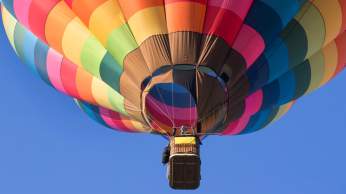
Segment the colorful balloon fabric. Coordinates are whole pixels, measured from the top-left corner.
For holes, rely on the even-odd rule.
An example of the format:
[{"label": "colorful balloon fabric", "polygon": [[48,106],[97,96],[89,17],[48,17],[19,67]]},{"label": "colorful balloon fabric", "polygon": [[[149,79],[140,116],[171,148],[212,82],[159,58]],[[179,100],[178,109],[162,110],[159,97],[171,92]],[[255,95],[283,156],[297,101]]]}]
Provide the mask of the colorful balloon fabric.
[{"label": "colorful balloon fabric", "polygon": [[325,84],[345,68],[346,56],[346,0],[168,0],[2,0],[2,17],[8,38],[19,57],[39,76],[48,84],[60,91],[76,99],[76,103],[93,119],[106,126],[119,131],[151,133],[165,135],[173,135],[173,129],[183,127],[192,128],[200,135],[234,135],[250,133],[263,128],[286,113],[298,98]]}]

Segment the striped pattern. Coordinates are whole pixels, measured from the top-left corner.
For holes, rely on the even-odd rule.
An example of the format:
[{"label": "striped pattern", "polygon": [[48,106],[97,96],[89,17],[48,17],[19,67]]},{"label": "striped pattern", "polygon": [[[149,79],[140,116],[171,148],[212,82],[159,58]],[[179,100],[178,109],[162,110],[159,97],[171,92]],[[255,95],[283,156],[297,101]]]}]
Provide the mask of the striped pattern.
[{"label": "striped pattern", "polygon": [[201,134],[235,135],[250,133],[263,128],[286,113],[298,98],[324,85],[345,68],[346,60],[346,0],[164,0],[117,0],[2,0],[2,17],[8,38],[18,56],[40,77],[48,84],[75,99],[80,108],[96,121],[108,127],[125,132],[142,132],[168,135],[172,134],[172,128],[183,126],[196,129]]}]

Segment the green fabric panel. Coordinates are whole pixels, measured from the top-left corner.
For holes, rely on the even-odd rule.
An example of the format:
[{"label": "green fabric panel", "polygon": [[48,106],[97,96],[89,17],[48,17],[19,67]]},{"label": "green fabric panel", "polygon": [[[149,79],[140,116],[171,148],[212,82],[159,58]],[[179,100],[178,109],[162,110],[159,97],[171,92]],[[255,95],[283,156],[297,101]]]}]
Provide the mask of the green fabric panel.
[{"label": "green fabric panel", "polygon": [[117,63],[123,67],[124,60],[127,54],[136,49],[138,46],[127,24],[125,24],[113,31],[110,36],[107,43],[107,47],[108,51],[112,54]]},{"label": "green fabric panel", "polygon": [[295,95],[293,99],[297,99],[305,94],[308,89],[310,85],[311,77],[311,73],[309,61],[305,61],[305,62],[299,65],[293,69],[294,75],[295,73],[296,83],[296,90]]},{"label": "green fabric panel", "polygon": [[316,54],[312,56],[309,60],[310,61],[311,77],[310,88],[309,86],[308,92],[311,92],[319,87],[322,80],[324,76],[325,68],[324,60],[324,56],[322,52],[317,52]]},{"label": "green fabric panel", "polygon": [[105,49],[95,38],[91,36],[92,37],[88,38],[83,47],[81,54],[81,61],[83,66],[85,70],[89,72],[96,77],[100,78],[100,66],[103,59],[107,51]]},{"label": "green fabric panel", "polygon": [[125,109],[124,101],[125,101],[124,97],[122,96],[118,93],[114,91],[110,88],[108,92],[108,94],[109,100],[111,104],[117,111],[117,112],[122,113],[122,114],[127,116],[128,114]]},{"label": "green fabric panel", "polygon": [[102,80],[115,90],[118,92],[120,91],[119,85],[121,73],[122,73],[122,69],[120,65],[117,64],[109,53],[106,53],[106,54],[103,59],[100,66],[100,73]]},{"label": "green fabric panel", "polygon": [[310,3],[306,3],[304,7],[301,9],[300,13],[297,14],[296,19],[304,29],[307,35],[308,45],[308,50],[305,59],[309,58],[311,56],[316,52],[322,48],[324,43],[325,37],[325,26],[323,18],[320,13],[318,9],[313,5]]},{"label": "green fabric panel", "polygon": [[23,49],[24,49],[24,47],[23,45],[25,41],[25,37],[26,31],[21,25],[16,25],[14,31],[14,43],[15,47],[14,47],[16,51],[18,56],[21,58],[22,58],[26,55],[23,53],[25,53]]},{"label": "green fabric panel", "polygon": [[281,36],[288,50],[288,62],[289,68],[292,68],[297,65],[304,61],[308,48],[308,41],[304,30],[300,24],[295,20],[292,20],[289,24],[281,34]]}]

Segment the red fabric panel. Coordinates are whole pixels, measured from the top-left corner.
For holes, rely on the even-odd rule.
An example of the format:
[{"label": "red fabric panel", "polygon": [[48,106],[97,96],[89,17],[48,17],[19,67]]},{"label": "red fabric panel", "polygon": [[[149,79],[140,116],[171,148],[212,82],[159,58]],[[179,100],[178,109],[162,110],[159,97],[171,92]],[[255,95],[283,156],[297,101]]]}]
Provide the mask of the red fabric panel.
[{"label": "red fabric panel", "polygon": [[125,132],[129,132],[134,131],[128,128],[122,121],[122,119],[119,113],[113,111],[100,107],[100,114],[101,116],[108,125],[112,127]]},{"label": "red fabric panel", "polygon": [[65,2],[70,6],[68,7],[72,7],[73,1],[75,0],[65,0]]},{"label": "red fabric panel", "polygon": [[346,63],[346,32],[345,32],[339,36],[336,40],[337,47],[338,49],[338,65],[334,76],[342,71]]},{"label": "red fabric panel", "polygon": [[212,7],[208,7],[206,16],[205,20],[204,33],[208,34],[215,35],[222,38],[227,42],[229,46],[232,46],[235,39],[242,25],[243,21],[241,18],[231,11],[230,10],[214,7],[210,6]]},{"label": "red fabric panel", "polygon": [[80,98],[79,94],[77,89],[76,82],[77,66],[68,60],[64,59],[63,60],[61,67],[61,79],[64,87],[67,93],[72,96],[76,98]]},{"label": "red fabric panel", "polygon": [[32,2],[29,11],[29,22],[30,30],[38,37],[43,41],[46,42],[45,33],[45,25],[47,17],[50,12],[60,0],[44,0],[46,1],[38,0],[32,0]]}]

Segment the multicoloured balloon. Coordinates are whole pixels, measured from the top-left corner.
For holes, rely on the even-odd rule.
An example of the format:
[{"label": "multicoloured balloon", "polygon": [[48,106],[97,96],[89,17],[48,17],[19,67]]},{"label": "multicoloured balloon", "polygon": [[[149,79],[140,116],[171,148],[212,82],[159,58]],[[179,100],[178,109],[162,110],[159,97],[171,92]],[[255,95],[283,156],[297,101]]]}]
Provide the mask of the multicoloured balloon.
[{"label": "multicoloured balloon", "polygon": [[234,135],[255,132],[281,117],[290,109],[294,101],[326,83],[345,68],[346,56],[346,0],[199,0],[27,0],[2,0],[2,18],[9,40],[19,57],[39,76],[48,84],[60,91],[76,99],[77,104],[91,117],[105,126],[124,132],[140,132],[173,136],[173,129],[183,126],[194,130],[198,135]]}]

